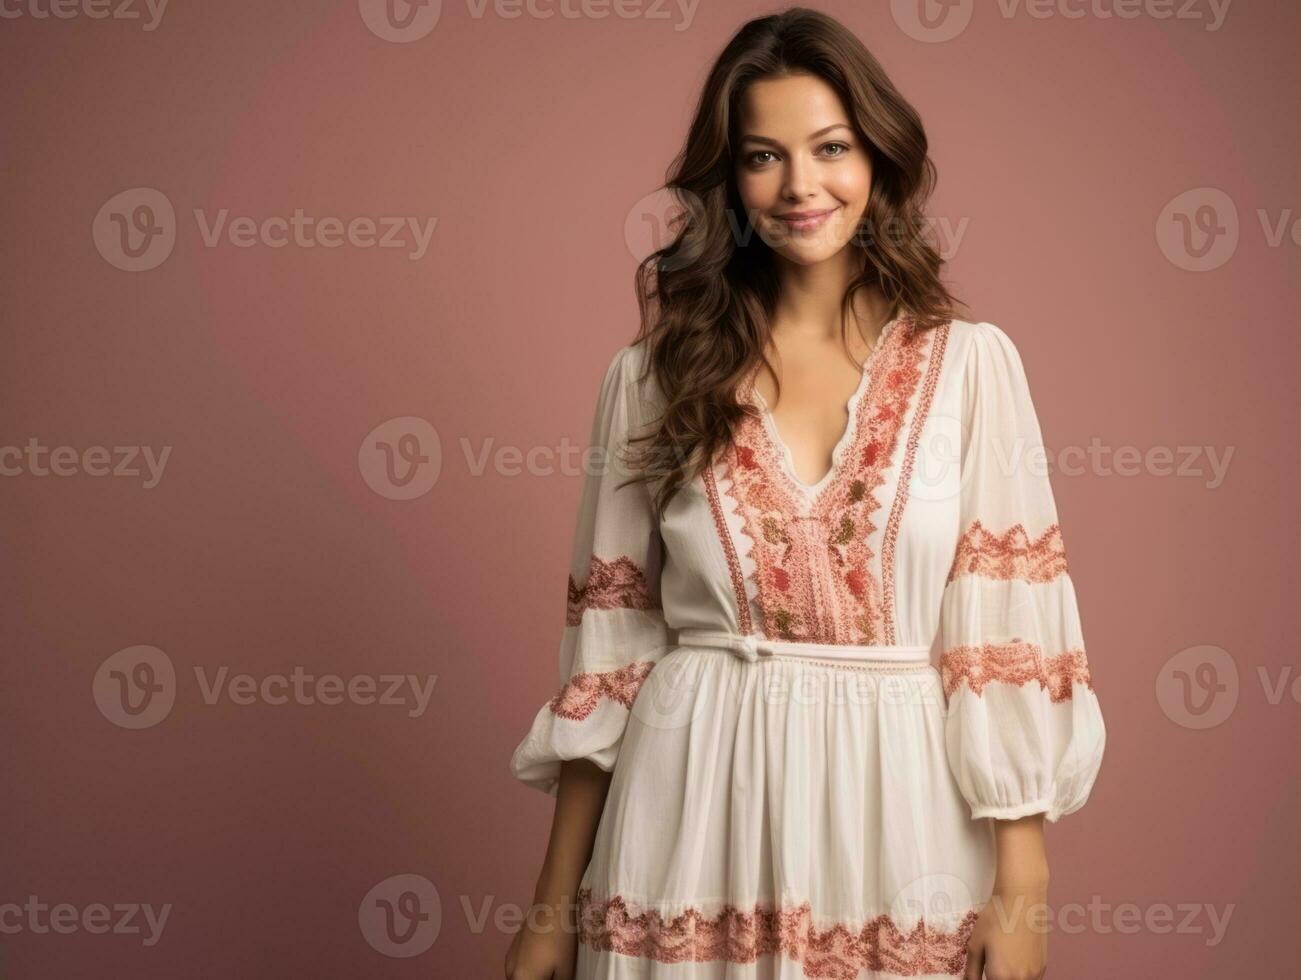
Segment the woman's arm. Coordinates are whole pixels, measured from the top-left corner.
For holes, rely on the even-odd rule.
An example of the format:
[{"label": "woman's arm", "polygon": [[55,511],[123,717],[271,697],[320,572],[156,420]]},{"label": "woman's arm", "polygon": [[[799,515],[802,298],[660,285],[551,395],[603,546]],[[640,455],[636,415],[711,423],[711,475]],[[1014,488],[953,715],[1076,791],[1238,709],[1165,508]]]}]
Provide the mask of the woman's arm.
[{"label": "woman's arm", "polygon": [[1041,977],[1045,969],[1048,871],[1043,826],[1083,807],[1097,775],[1105,748],[1105,730],[1085,650],[1075,589],[1068,567],[1040,426],[1019,352],[1009,337],[992,323],[976,323],[964,367],[961,415],[959,527],[961,531],[941,602],[941,668],[947,700],[946,741],[951,769],[974,819],[991,819],[997,850],[995,882],[968,944],[967,977],[1012,980]]},{"label": "woman's arm", "polygon": [[592,847],[612,775],[586,759],[575,759],[562,762],[547,852],[535,888],[532,905],[508,952],[506,963],[506,980],[570,980],[575,969],[577,945],[577,891],[592,853]]},{"label": "woman's arm", "polygon": [[1013,820],[994,820],[997,853],[996,892],[1001,887],[1047,887],[1049,872],[1043,829],[1044,813],[1037,813],[1029,816]]},{"label": "woman's arm", "polygon": [[577,890],[592,853],[593,842],[612,776],[585,758],[563,762],[548,846],[535,891],[535,902],[556,905],[567,902],[576,907]]},{"label": "woman's arm", "polygon": [[991,900],[984,908],[973,932],[965,975],[966,980],[1037,980],[1045,974],[1047,962],[1047,892],[1049,873],[1043,830],[1043,813],[1012,820],[994,820],[997,855],[997,871]]},{"label": "woman's arm", "polygon": [[507,955],[507,976],[523,980],[563,980],[572,976],[577,946],[577,891],[592,854],[597,829],[625,729],[640,687],[671,644],[659,594],[664,545],[646,482],[624,483],[631,474],[627,461],[628,437],[643,424],[642,349],[629,345],[618,350],[611,359],[598,394],[570,558],[563,631],[559,653],[560,690],[543,705],[511,758],[511,773],[525,783],[556,796],[550,838],[530,913]]}]

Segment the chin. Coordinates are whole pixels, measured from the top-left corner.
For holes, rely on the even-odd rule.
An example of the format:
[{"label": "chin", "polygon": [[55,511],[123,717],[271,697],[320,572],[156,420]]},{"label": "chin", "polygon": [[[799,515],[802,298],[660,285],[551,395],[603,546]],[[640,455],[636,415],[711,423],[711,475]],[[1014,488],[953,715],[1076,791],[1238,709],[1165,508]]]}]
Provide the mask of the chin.
[{"label": "chin", "polygon": [[788,231],[784,226],[774,225],[764,229],[760,236],[772,251],[794,264],[813,265],[837,255],[849,244],[849,240],[841,240],[838,235],[833,239],[826,234],[826,229],[822,229],[823,235],[804,236]]},{"label": "chin", "polygon": [[779,255],[791,263],[806,266],[812,266],[836,256],[844,249],[847,243],[841,242],[826,242],[824,243],[805,243],[797,245],[790,243],[773,250]]}]

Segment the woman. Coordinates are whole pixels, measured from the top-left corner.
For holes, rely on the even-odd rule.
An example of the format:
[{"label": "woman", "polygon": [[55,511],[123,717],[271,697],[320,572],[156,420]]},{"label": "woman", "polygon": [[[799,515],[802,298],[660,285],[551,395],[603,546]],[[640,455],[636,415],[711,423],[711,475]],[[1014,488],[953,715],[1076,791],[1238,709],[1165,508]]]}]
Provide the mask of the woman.
[{"label": "woman", "polygon": [[1042,826],[1084,805],[1101,762],[1106,733],[1091,682],[1034,406],[1016,346],[996,325],[957,319],[920,225],[934,176],[921,123],[865,48],[831,17],[795,8],[747,23],[715,63],[670,184],[686,209],[673,242],[639,269],[640,337],[615,353],[600,388],[591,444],[604,452],[585,480],[572,559],[559,691],[540,711],[510,763],[517,779],[557,795],[553,828],[531,918],[512,944],[505,971],[512,980],[658,978],[1042,977],[1047,961],[1042,914],[1048,878]]}]

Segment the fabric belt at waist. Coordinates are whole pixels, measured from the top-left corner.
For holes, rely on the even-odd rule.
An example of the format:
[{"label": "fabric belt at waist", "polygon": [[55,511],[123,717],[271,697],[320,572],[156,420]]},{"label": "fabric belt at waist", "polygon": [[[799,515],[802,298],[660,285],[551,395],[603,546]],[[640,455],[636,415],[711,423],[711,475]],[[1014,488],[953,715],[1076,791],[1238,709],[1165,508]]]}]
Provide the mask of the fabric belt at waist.
[{"label": "fabric belt at waist", "polygon": [[683,628],[678,631],[678,646],[695,648],[704,647],[729,651],[744,660],[752,662],[778,656],[793,656],[811,659],[850,662],[876,662],[930,664],[930,646],[872,645],[846,645],[774,640],[752,635],[744,635],[721,630]]}]

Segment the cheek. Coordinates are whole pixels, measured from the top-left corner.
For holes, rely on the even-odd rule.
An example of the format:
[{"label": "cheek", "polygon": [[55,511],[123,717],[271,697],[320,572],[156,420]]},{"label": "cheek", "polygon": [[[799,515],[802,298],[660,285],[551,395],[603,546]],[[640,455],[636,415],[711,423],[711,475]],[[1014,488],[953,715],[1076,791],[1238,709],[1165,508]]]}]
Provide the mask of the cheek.
[{"label": "cheek", "polygon": [[768,174],[742,173],[736,176],[736,186],[741,202],[746,209],[756,208],[767,210],[776,198],[780,180]]},{"label": "cheek", "polygon": [[827,174],[825,185],[828,190],[842,200],[865,202],[869,196],[871,185],[871,176],[870,169],[864,166],[852,166],[847,164]]}]

